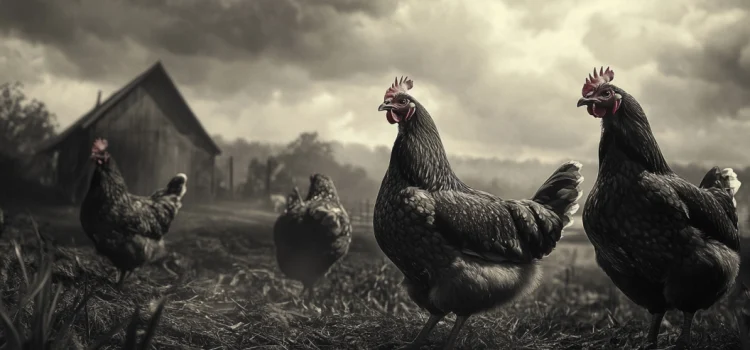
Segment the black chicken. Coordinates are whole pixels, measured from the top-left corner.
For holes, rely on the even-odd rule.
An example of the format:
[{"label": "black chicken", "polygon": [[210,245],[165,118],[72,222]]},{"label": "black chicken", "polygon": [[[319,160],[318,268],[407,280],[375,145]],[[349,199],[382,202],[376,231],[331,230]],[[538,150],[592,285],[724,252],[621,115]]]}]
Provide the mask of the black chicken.
[{"label": "black chicken", "polygon": [[288,277],[302,282],[303,286],[302,294],[309,300],[314,297],[314,284],[329,271],[332,265],[347,253],[351,240],[351,226],[348,214],[340,202],[334,183],[327,175],[315,174],[310,177],[310,186],[307,196],[303,201],[296,186],[293,194],[288,197],[286,211],[278,217],[274,227],[274,241],[276,249],[276,257],[280,270]]},{"label": "black chicken", "polygon": [[90,237],[98,252],[108,258],[119,271],[117,286],[121,286],[125,279],[134,269],[165,255],[165,250],[163,238],[182,205],[181,201],[186,192],[187,175],[181,173],[172,178],[165,188],[157,191],[149,197],[138,196],[128,193],[125,182],[116,165],[114,160],[107,151],[107,140],[97,138],[92,145],[91,159],[96,163],[90,186],[81,206],[80,219],[84,232]]},{"label": "black chicken", "polygon": [[684,180],[670,169],[652,133],[647,117],[634,97],[610,83],[614,77],[614,72],[608,68],[596,72],[586,80],[578,106],[587,106],[589,114],[602,120],[602,132],[599,149],[599,171],[596,183],[586,202],[583,214],[584,229],[595,248],[597,263],[624,294],[653,315],[647,338],[646,348],[656,348],[660,326],[665,312],[674,308],[683,312],[684,320],[677,348],[689,348],[691,341],[690,334],[694,313],[711,306],[731,288],[737,275],[740,263],[738,221],[734,197],[741,184],[730,167],[720,171],[718,167],[710,169],[698,187]]},{"label": "black chicken", "polygon": [[452,348],[463,325],[471,315],[498,307],[532,291],[539,285],[542,273],[538,261],[553,250],[565,227],[572,223],[572,216],[578,208],[577,201],[582,193],[579,186],[583,179],[578,162],[568,162],[555,171],[530,200],[505,200],[491,194],[470,188],[457,177],[450,166],[436,126],[427,110],[407,92],[413,85],[412,81],[402,79],[389,88],[378,111],[387,111],[386,118],[391,124],[398,123],[398,134],[392,150],[390,162],[378,195],[374,215],[375,236],[381,249],[402,272],[408,294],[417,305],[429,312],[431,316],[411,346],[418,348],[427,338],[436,324],[449,313],[456,313],[456,321],[445,345],[446,350]]}]

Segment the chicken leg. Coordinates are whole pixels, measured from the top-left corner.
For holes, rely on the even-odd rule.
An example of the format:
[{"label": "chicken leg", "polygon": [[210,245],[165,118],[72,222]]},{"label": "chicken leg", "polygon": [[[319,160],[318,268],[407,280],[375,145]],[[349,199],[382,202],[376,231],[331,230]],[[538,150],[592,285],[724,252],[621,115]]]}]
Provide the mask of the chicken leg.
[{"label": "chicken leg", "polygon": [[309,303],[313,301],[315,296],[315,292],[314,289],[312,285],[304,285],[302,290],[299,295],[300,298],[302,298],[304,303]]},{"label": "chicken leg", "polygon": [[663,318],[665,314],[664,312],[651,313],[651,322],[648,334],[646,339],[646,343],[641,347],[644,350],[650,350],[658,348],[658,336]]},{"label": "chicken leg", "polygon": [[430,316],[417,336],[413,341],[405,346],[398,348],[400,350],[419,349],[422,344],[427,340],[432,331],[439,321],[443,319],[446,315],[435,314],[431,314]]},{"label": "chicken leg", "polygon": [[454,347],[459,334],[466,321],[468,320],[469,316],[458,316],[457,314],[456,320],[448,338],[442,350],[452,350]]},{"label": "chicken leg", "polygon": [[692,324],[694,313],[690,312],[683,312],[683,317],[684,317],[680,335],[677,340],[675,350],[685,350],[691,348],[691,332]]},{"label": "chicken leg", "polygon": [[121,289],[124,284],[125,279],[129,276],[131,272],[129,271],[122,270],[118,270],[118,274],[119,276],[116,285],[116,289]]}]

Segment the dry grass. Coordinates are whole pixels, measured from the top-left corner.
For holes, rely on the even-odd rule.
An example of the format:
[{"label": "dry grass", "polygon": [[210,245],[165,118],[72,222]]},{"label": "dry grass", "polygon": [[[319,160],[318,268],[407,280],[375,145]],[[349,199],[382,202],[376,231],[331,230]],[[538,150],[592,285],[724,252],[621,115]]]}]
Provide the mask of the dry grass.
[{"label": "dry grass", "polygon": [[[57,307],[59,313],[71,313],[84,291],[97,291],[71,328],[82,344],[89,345],[104,336],[142,305],[147,306],[164,297],[166,302],[152,345],[161,349],[392,349],[414,339],[426,317],[408,298],[400,285],[400,273],[380,255],[371,237],[356,237],[350,254],[319,284],[317,301],[305,306],[298,297],[302,285],[284,278],[275,266],[271,236],[272,217],[238,216],[237,211],[224,213],[217,211],[182,212],[167,245],[180,256],[181,277],[172,276],[159,266],[144,267],[127,280],[122,290],[113,289],[114,269],[88,246],[65,246],[56,250],[51,282],[63,288]],[[534,294],[496,312],[471,318],[459,339],[458,347],[468,349],[635,349],[644,341],[648,315],[623,297],[593,263],[593,253],[588,245],[578,243],[560,246],[545,262],[545,282]],[[740,349],[727,301],[696,316],[693,336],[696,349]],[[21,285],[21,271],[8,236],[0,240],[0,284],[3,288],[2,303],[13,305]],[[660,338],[661,349],[675,343],[679,327],[679,315],[675,313],[666,318]],[[438,349],[450,330],[452,318],[438,326],[426,348]],[[125,343],[125,331],[110,337],[103,348],[118,348]],[[25,266],[31,273],[39,267],[33,254],[26,254]],[[61,240],[67,235],[56,234],[55,227],[48,226],[45,233]],[[18,238],[30,235],[18,226],[10,235]],[[27,242],[23,250],[35,249]]]}]

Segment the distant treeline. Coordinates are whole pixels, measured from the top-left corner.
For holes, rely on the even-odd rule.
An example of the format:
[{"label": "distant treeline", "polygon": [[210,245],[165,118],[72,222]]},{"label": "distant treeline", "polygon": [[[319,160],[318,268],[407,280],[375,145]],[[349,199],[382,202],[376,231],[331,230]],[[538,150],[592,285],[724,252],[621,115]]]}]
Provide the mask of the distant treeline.
[{"label": "distant treeline", "polygon": [[[307,186],[307,177],[314,172],[321,172],[329,175],[336,181],[340,194],[348,200],[374,199],[377,194],[380,182],[388,166],[390,155],[390,148],[383,146],[373,148],[362,144],[331,142],[319,140],[316,133],[302,133],[298,139],[288,145],[246,141],[241,139],[229,141],[218,136],[214,136],[223,151],[223,158],[218,164],[225,164],[228,156],[234,157],[234,178],[236,184],[246,183],[252,159],[264,164],[269,157],[277,157],[286,161],[287,170],[294,173],[295,182],[291,180],[288,175],[282,175],[273,183],[272,193],[287,193],[296,182],[304,194]],[[479,158],[455,156],[448,156],[455,171],[462,180],[473,187],[507,198],[520,198],[530,196],[553,171],[560,164],[535,161],[518,161],[494,158]],[[694,163],[687,164],[671,163],[673,170],[690,181],[697,184],[710,168],[709,165]],[[597,177],[598,164],[594,162],[584,162],[582,172],[586,180],[583,185],[585,200]],[[725,167],[733,167],[740,177],[741,181],[747,177],[750,183],[750,167],[737,164],[721,164]],[[750,189],[746,189],[738,194],[738,202],[750,204]],[[242,191],[244,186],[236,186],[237,191]],[[260,165],[256,164],[255,168],[257,172]],[[257,175],[248,177],[257,179]]]}]

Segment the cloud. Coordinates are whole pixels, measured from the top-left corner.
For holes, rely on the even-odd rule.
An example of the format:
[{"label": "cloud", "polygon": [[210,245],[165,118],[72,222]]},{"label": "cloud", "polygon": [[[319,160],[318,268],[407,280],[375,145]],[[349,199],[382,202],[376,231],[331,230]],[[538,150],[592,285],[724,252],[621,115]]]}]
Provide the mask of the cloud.
[{"label": "cloud", "polygon": [[[79,0],[65,3],[40,0],[29,0],[6,3],[0,17],[0,75],[21,80],[68,123],[91,107],[97,88],[114,91],[160,58],[208,130],[232,138],[287,141],[302,131],[318,130],[323,136],[345,142],[391,145],[396,131],[375,108],[395,75],[408,75],[416,81],[412,93],[434,116],[449,153],[507,158],[596,159],[600,125],[575,106],[583,79],[593,66],[612,65],[617,71],[616,83],[635,95],[647,110],[666,155],[684,160],[718,152],[730,159],[750,160],[745,156],[725,149],[716,133],[737,133],[745,127],[750,60],[748,29],[739,27],[750,11],[742,0],[723,2],[724,7],[702,0],[684,0],[650,5],[623,0],[595,3],[573,0],[542,6],[542,2],[421,0],[399,1],[336,0],[108,1]],[[683,147],[683,135],[705,140]],[[715,122],[726,117],[736,122]]]},{"label": "cloud", "polygon": [[750,116],[747,112],[750,107],[750,28],[750,5],[743,1],[712,2],[683,0],[670,3],[668,11],[661,11],[663,3],[659,3],[659,10],[649,11],[650,15],[645,17],[640,13],[627,14],[625,21],[635,24],[625,29],[608,25],[608,18],[594,18],[585,39],[586,44],[600,60],[621,67],[648,67],[635,88],[616,83],[628,91],[637,91],[637,98],[645,108],[662,147],[667,155],[683,160],[698,160],[747,163],[750,159],[744,150],[750,145],[745,136],[750,130]]}]

